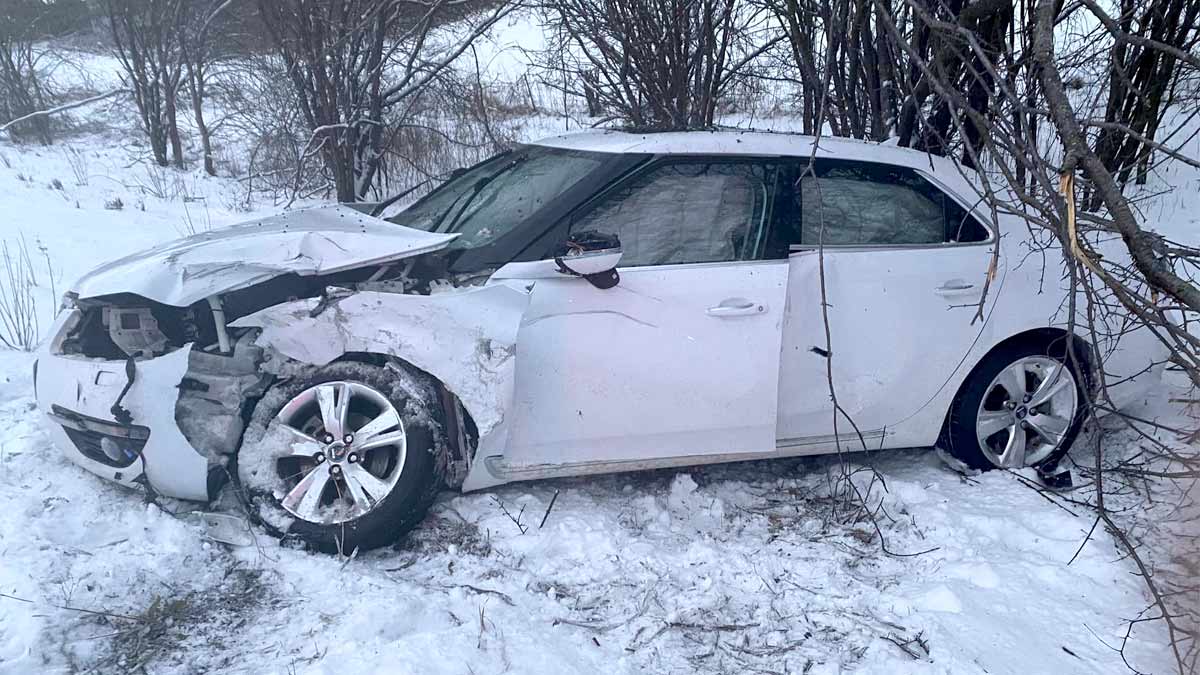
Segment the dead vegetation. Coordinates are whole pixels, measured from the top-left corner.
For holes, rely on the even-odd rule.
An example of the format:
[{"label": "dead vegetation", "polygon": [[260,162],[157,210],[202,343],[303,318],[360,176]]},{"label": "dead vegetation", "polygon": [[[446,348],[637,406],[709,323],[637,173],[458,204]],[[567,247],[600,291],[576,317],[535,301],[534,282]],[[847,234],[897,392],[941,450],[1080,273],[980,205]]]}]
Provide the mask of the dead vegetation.
[{"label": "dead vegetation", "polygon": [[38,287],[37,273],[26,241],[22,235],[10,245],[8,240],[0,241],[0,262],[3,268],[0,272],[0,344],[8,348],[29,351],[36,346],[38,338],[38,306],[35,292]]},{"label": "dead vegetation", "polygon": [[261,571],[231,564],[217,584],[202,590],[187,591],[165,587],[162,592],[151,596],[148,604],[134,615],[101,615],[92,618],[100,631],[108,630],[107,654],[88,666],[98,673],[153,672],[164,668],[186,666],[194,649],[203,648],[208,652],[226,656],[206,662],[205,670],[192,672],[216,672],[237,665],[237,653],[246,646],[239,642],[239,629],[256,620],[263,611],[277,604],[272,589],[264,583]]},{"label": "dead vegetation", "polygon": [[457,554],[482,558],[490,556],[493,552],[491,531],[480,528],[478,524],[468,520],[451,508],[443,506],[434,508],[420,526],[401,542],[398,549],[402,553],[412,553],[409,557],[396,568],[387,571],[397,571],[413,564],[417,559],[433,554],[453,551]]}]

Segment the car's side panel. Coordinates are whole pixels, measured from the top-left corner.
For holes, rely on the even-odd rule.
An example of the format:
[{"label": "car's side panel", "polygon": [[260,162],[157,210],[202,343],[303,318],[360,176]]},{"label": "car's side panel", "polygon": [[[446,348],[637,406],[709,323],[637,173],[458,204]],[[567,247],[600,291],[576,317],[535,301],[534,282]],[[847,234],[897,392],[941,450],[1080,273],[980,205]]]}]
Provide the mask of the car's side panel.
[{"label": "car's side panel", "polygon": [[[904,249],[826,249],[822,259],[815,250],[791,255],[787,320],[781,364],[779,438],[782,447],[811,437],[835,434],[834,410],[829,389],[828,360],[832,359],[833,386],[841,412],[837,417],[836,432],[893,430],[919,410],[934,401],[958,369],[972,365],[966,361],[976,342],[990,338],[987,317],[992,306],[984,304],[984,319],[975,319],[993,257],[990,244]],[[830,334],[827,346],[822,307],[822,267]],[[993,303],[1001,284],[991,286],[988,300]]]},{"label": "car's side panel", "polygon": [[[607,291],[595,288],[582,279],[541,274],[537,262],[525,266],[533,284],[530,307],[522,324],[518,342],[515,389],[508,447],[504,454],[504,469],[518,472],[545,465],[631,462],[667,457],[770,452],[775,446],[778,359],[787,271],[786,261],[678,265],[620,269],[621,283]],[[510,267],[495,275],[511,283],[523,275]]]},{"label": "car's side panel", "polygon": [[[932,401],[903,422],[889,429],[877,447],[890,448],[930,446],[935,443],[955,396],[976,365],[1001,342],[1039,329],[1054,328],[1065,332],[1072,329],[1083,344],[1090,344],[1081,296],[1075,326],[1071,326],[1066,298],[1069,289],[1059,248],[1052,245],[1030,246],[1028,226],[1017,218],[1002,215],[999,225],[1001,237],[999,267],[990,295],[995,293],[987,324],[974,345],[966,354],[963,365],[954,372]],[[1159,380],[1167,350],[1144,328],[1120,336],[1119,341],[1100,336],[1100,358],[1110,384],[1110,394],[1118,408],[1148,394]]]},{"label": "car's side panel", "polygon": [[[1082,345],[1087,345],[1103,368],[1107,395],[1118,408],[1132,403],[1146,395],[1159,380],[1169,351],[1149,329],[1141,326],[1121,309],[1118,301],[1110,296],[1101,283],[1093,279],[1092,286],[1104,300],[1096,305],[1094,318],[1097,325],[1094,335],[1088,326],[1088,300],[1082,287],[1076,290],[1076,316],[1072,326],[1068,301],[1072,287],[1063,260],[1063,253],[1056,240],[1043,232],[1043,243],[1031,243],[1027,225],[1015,218],[1006,218],[1003,249],[1008,260],[1010,293],[1001,299],[996,312],[1000,339],[1034,328],[1050,326],[1073,331]],[[1095,243],[1096,249],[1111,266],[1129,261],[1128,251],[1120,240],[1114,237],[1107,241]]]}]

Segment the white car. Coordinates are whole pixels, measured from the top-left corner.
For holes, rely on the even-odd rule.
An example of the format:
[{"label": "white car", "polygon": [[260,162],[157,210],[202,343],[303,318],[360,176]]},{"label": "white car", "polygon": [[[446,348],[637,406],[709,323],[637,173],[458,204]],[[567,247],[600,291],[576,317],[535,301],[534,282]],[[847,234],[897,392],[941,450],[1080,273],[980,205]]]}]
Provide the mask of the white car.
[{"label": "white car", "polygon": [[[1132,401],[1157,380],[1165,354],[1152,337],[1136,330],[1094,350],[1083,334],[1071,336],[1058,253],[1032,256],[1028,223],[1005,216],[995,223],[962,170],[941,157],[863,142],[758,132],[632,133],[601,131],[555,137],[514,149],[464,171],[401,212],[383,220],[343,206],[296,211],[188,238],[102,266],[77,281],[37,358],[36,395],[56,444],[75,462],[100,476],[180,499],[209,501],[233,478],[254,517],[277,535],[291,534],[324,551],[392,543],[416,524],[441,489],[476,490],[512,481],[859,450],[939,445],[971,468],[1053,466],[1067,450],[1081,425],[1095,369],[1105,367],[1116,403]],[[1069,345],[1082,367],[1064,367]],[[828,368],[840,412],[834,415]]]}]

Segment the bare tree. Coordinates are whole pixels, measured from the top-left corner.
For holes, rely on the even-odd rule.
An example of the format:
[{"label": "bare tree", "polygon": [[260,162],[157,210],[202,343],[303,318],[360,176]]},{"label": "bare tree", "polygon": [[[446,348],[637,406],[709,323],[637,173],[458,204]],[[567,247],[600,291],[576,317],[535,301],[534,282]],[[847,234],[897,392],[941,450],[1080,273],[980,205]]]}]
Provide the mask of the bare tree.
[{"label": "bare tree", "polygon": [[1098,159],[1120,184],[1126,183],[1135,167],[1137,183],[1145,183],[1154,140],[1158,134],[1160,121],[1178,82],[1181,71],[1177,53],[1189,53],[1200,40],[1200,3],[1189,0],[1120,0],[1116,15],[1110,18],[1112,31],[1119,39],[1112,39],[1104,121],[1094,144]]},{"label": "bare tree", "polygon": [[[994,74],[981,66],[981,58],[995,59],[1005,49],[1014,14],[1013,0],[923,0],[919,2],[855,0],[766,0],[788,37],[799,87],[803,128],[808,133],[816,133],[818,119],[835,135],[881,141],[896,135],[899,145],[947,155],[947,143],[958,140],[977,147],[985,129],[970,116],[955,121],[956,109],[933,88],[930,77],[935,77],[956,89],[967,91],[966,102],[988,120],[997,87]],[[973,153],[963,151],[959,160],[973,166]],[[976,53],[965,38],[968,34],[983,53]],[[928,65],[929,76],[916,65],[916,58]]]},{"label": "bare tree", "polygon": [[163,166],[169,165],[168,150],[172,163],[181,168],[184,163],[182,145],[177,119],[177,97],[183,73],[179,27],[183,22],[183,16],[189,9],[188,0],[105,0],[105,11],[114,46],[114,51],[123,68],[123,79],[133,94],[143,129],[148,136],[155,162]]},{"label": "bare tree", "polygon": [[874,6],[865,0],[767,0],[774,17],[787,36],[791,52],[792,66],[796,72],[802,129],[809,134],[819,133],[821,124],[827,125],[833,135],[883,140],[893,133],[897,116],[895,79],[897,66],[896,51],[887,32],[878,29],[877,13],[893,11],[889,5]]},{"label": "bare tree", "polygon": [[45,3],[38,0],[7,0],[0,12],[0,126],[24,117],[24,121],[11,125],[8,132],[10,137],[18,140],[25,136],[44,144],[52,143],[51,121],[45,116],[31,114],[50,106],[54,99],[43,76],[45,51],[37,45],[38,41],[66,32],[80,21],[87,11],[82,2]]},{"label": "bare tree", "polygon": [[210,67],[219,45],[213,36],[223,29],[223,13],[235,0],[194,0],[186,5],[185,10],[177,13],[174,29],[178,37],[179,59],[183,65],[184,79],[201,148],[204,171],[215,177],[216,173],[212,142],[212,133],[204,112]]},{"label": "bare tree", "polygon": [[564,75],[563,91],[584,97],[591,113],[608,110],[638,129],[684,129],[712,126],[720,104],[734,82],[762,55],[784,39],[768,31],[766,12],[742,0],[663,0],[659,2],[625,2],[621,0],[552,0],[545,5],[563,32],[556,68]]},{"label": "bare tree", "polygon": [[285,64],[298,104],[312,137],[301,153],[301,162],[319,155],[339,201],[353,202],[368,196],[383,164],[388,136],[388,116],[410,104],[485,32],[516,5],[508,3],[471,4],[438,0],[428,3],[417,0],[260,0],[258,7],[274,49]]}]

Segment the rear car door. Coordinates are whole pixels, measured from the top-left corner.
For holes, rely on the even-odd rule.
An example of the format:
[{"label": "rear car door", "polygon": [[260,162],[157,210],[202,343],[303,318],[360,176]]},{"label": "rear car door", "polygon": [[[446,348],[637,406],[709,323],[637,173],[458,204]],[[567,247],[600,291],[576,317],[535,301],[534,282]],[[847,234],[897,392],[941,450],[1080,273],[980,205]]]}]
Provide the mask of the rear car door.
[{"label": "rear car door", "polygon": [[786,259],[765,260],[766,236],[776,215],[779,170],[771,161],[693,158],[655,161],[606,191],[567,219],[562,232],[598,231],[619,236],[623,250],[619,285],[603,291],[580,278],[564,276],[543,262],[509,264],[492,279],[532,286],[531,301],[519,332],[513,402],[505,461],[511,468],[563,465],[635,465],[639,461],[774,451],[779,356],[788,267]]},{"label": "rear car door", "polygon": [[[836,431],[851,442],[845,447],[862,448],[855,427],[871,445],[903,445],[934,442],[937,428],[907,438],[901,424],[936,397],[987,327],[987,315],[1001,285],[993,284],[980,314],[980,305],[994,255],[994,233],[966,208],[926,176],[914,169],[867,162],[818,159],[810,172],[805,159],[794,167],[793,179],[797,187],[792,219],[788,314],[784,333],[780,380],[780,447],[803,447],[834,435],[834,413],[826,371],[827,359],[832,358],[833,383],[841,409]],[[823,267],[830,336],[827,345],[820,293]],[[818,251],[823,242],[823,264]]]}]

